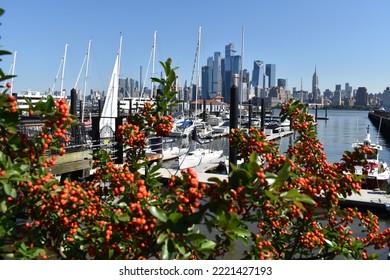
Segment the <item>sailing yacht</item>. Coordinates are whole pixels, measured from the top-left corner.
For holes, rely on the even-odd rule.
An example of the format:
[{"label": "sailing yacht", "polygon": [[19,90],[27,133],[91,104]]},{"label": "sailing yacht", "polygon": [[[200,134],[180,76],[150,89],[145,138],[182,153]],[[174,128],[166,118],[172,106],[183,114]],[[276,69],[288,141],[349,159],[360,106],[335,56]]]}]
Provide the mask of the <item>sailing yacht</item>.
[{"label": "sailing yacht", "polygon": [[119,50],[117,54],[110,82],[102,111],[99,125],[100,129],[100,138],[109,138],[114,137],[115,129],[116,131],[115,124],[115,118],[118,117],[118,97],[119,83],[120,63],[122,40],[122,34],[120,37],[120,43]]},{"label": "sailing yacht", "polygon": [[[209,168],[210,164],[217,164],[225,161],[222,148],[221,150],[216,150],[198,147],[198,139],[193,139],[192,148],[189,152],[179,157],[179,169],[193,168],[200,172],[205,172],[205,170]],[[193,134],[201,133],[205,132],[202,125],[197,119],[197,101],[199,85],[200,62],[199,58],[200,54],[200,46],[201,28],[199,28],[197,50],[196,54],[197,70],[196,96],[195,109],[195,118],[193,122],[195,126],[195,130]],[[212,130],[210,125],[209,135],[211,139]]]}]

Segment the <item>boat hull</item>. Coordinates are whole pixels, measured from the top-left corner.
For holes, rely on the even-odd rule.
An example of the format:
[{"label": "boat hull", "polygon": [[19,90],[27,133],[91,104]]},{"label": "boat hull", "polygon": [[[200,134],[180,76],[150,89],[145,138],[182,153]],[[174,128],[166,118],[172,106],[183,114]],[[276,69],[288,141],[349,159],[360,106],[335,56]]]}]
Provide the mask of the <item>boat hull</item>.
[{"label": "boat hull", "polygon": [[364,180],[364,184],[363,187],[369,189],[377,189],[388,192],[389,183],[388,179],[380,179],[374,176],[366,176]]}]

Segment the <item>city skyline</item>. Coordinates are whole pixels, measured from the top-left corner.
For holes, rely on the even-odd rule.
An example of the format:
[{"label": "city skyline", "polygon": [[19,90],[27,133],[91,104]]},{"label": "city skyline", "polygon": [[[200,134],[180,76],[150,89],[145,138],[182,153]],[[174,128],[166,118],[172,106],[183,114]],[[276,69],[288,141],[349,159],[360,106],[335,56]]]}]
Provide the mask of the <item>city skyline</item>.
[{"label": "city skyline", "polygon": [[[106,91],[119,44],[119,33],[123,33],[123,44],[121,68],[121,76],[140,80],[140,67],[142,66],[144,78],[149,64],[149,76],[152,67],[149,63],[153,40],[153,33],[157,32],[155,71],[154,76],[159,76],[161,71],[158,61],[164,61],[170,56],[182,81],[190,82],[197,42],[198,28],[202,27],[200,62],[202,66],[207,65],[207,59],[216,52],[224,53],[224,46],[230,43],[234,44],[237,55],[242,53],[242,29],[244,29],[244,48],[243,67],[252,75],[254,61],[262,61],[266,64],[276,64],[276,79],[287,79],[290,91],[294,87],[300,89],[302,80],[304,90],[311,91],[313,71],[315,66],[319,77],[319,88],[322,92],[327,89],[334,90],[336,84],[349,83],[353,88],[364,87],[371,93],[383,92],[390,83],[390,52],[386,47],[388,43],[386,13],[390,5],[386,0],[362,1],[293,1],[281,0],[271,1],[248,1],[243,8],[234,1],[212,2],[203,0],[184,4],[175,0],[170,5],[156,1],[130,3],[119,0],[108,5],[102,1],[70,1],[55,3],[40,0],[34,1],[20,0],[17,5],[12,1],[3,3],[4,14],[0,19],[1,37],[0,44],[3,48],[17,54],[15,73],[18,77],[14,80],[15,92],[31,89],[41,91],[49,90],[56,79],[56,89],[59,89],[61,76],[56,78],[64,51],[64,46],[68,44],[64,86],[68,94],[81,72],[78,87],[83,88],[84,72],[80,71],[90,39],[92,43],[88,81],[88,90],[93,89]],[[11,66],[13,55],[4,57],[1,66],[6,74]]]}]

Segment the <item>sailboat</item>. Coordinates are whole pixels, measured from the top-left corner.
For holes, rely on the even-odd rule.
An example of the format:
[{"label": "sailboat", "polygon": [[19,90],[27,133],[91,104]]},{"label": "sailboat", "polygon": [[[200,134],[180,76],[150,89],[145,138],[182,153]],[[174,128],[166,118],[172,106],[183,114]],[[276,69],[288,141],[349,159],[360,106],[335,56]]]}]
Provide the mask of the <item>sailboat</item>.
[{"label": "sailboat", "polygon": [[100,138],[109,138],[113,137],[116,130],[115,125],[115,118],[118,117],[118,97],[119,83],[120,63],[122,40],[122,34],[120,37],[120,43],[119,50],[117,54],[107,93],[101,115],[99,124],[100,130]]},{"label": "sailboat", "polygon": [[[210,164],[218,164],[225,161],[224,159],[223,150],[217,150],[201,148],[197,147],[197,142],[193,140],[193,149],[187,153],[179,156],[179,169],[193,168],[199,172],[203,172],[209,168],[210,168]],[[195,114],[195,118],[194,123],[196,127],[197,124],[197,101],[199,85],[200,61],[199,57],[200,55],[200,45],[201,31],[201,27],[199,27],[198,39],[196,56],[197,66],[197,80],[196,91]]]}]

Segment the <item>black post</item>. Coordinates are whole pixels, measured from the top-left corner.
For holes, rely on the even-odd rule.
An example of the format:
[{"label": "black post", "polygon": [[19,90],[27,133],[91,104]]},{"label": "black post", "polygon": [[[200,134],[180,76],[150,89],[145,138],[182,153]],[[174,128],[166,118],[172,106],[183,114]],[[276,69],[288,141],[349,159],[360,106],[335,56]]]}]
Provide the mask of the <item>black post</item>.
[{"label": "black post", "polygon": [[[239,101],[238,94],[238,75],[235,75],[234,79],[234,83],[230,90],[230,134],[232,130],[233,129],[237,129],[238,127],[238,99]],[[237,165],[237,149],[229,145],[229,164]],[[231,172],[231,168],[229,165],[229,169]]]},{"label": "black post", "polygon": [[[77,94],[75,89],[73,88],[72,87],[71,94],[70,110],[70,114],[71,114],[75,116],[77,115],[76,103],[77,99]],[[77,139],[80,137],[77,137],[77,126],[76,128],[73,124],[71,127],[71,138],[74,144],[78,144],[80,139]]]},{"label": "black post", "polygon": [[84,119],[84,113],[83,106],[83,102],[81,99],[79,102],[79,117],[81,120]]},{"label": "black post", "polygon": [[251,102],[252,101],[248,100],[248,107],[249,115],[248,124],[248,128],[251,128],[252,122],[252,111],[253,111],[252,107]]},{"label": "black post", "polygon": [[92,119],[92,139],[93,149],[91,150],[95,151],[100,149],[100,126],[99,121],[100,123],[100,117],[98,116],[93,116]]},{"label": "black post", "polygon": [[132,114],[132,100],[130,97],[129,102],[129,114],[127,115],[131,116]]},{"label": "black post", "polygon": [[123,164],[123,144],[120,137],[117,136],[118,127],[122,125],[123,123],[123,118],[119,116],[115,118],[115,147],[116,145],[115,156],[116,160],[115,161],[116,164]]},{"label": "black post", "polygon": [[206,101],[204,98],[203,103],[203,121],[206,122]]},{"label": "black post", "polygon": [[76,104],[77,98],[77,94],[75,89],[73,88],[72,87],[71,94],[70,110],[70,114],[75,115],[77,114]]},{"label": "black post", "polygon": [[98,115],[100,119],[101,116],[101,99],[99,99],[98,102]]},{"label": "black post", "polygon": [[265,113],[264,98],[261,98],[261,131],[264,131],[265,121]]},{"label": "black post", "polygon": [[318,105],[315,105],[315,121],[317,121],[318,117],[318,111],[317,113],[318,109]]}]

